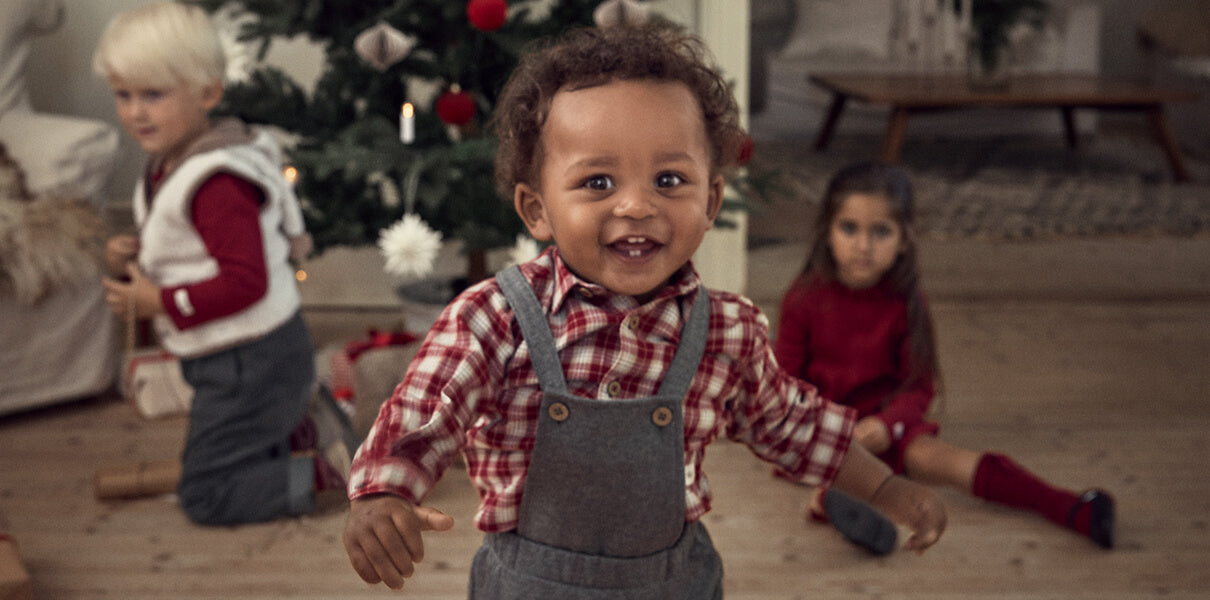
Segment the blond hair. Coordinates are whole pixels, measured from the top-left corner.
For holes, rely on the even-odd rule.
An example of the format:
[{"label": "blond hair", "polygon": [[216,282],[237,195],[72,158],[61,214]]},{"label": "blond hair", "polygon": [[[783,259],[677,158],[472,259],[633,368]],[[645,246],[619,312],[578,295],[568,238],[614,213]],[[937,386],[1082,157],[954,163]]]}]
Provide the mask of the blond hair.
[{"label": "blond hair", "polygon": [[107,78],[118,78],[132,84],[150,87],[172,87],[183,85],[196,91],[223,80],[226,61],[219,36],[206,12],[201,8],[174,2],[159,2],[126,11],[113,18],[103,32],[93,57],[93,70],[97,75]]}]

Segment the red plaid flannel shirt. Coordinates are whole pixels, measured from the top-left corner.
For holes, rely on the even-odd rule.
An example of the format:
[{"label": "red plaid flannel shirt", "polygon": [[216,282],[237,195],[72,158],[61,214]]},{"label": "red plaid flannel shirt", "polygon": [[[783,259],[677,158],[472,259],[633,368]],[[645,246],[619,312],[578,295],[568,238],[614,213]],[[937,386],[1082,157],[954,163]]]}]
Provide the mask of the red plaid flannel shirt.
[{"label": "red plaid flannel shirt", "polygon": [[[481,501],[474,524],[485,532],[515,529],[528,463],[534,444],[541,394],[528,349],[498,284],[492,278],[467,290],[450,304],[435,323],[400,384],[388,400],[353,463],[349,481],[350,498],[389,492],[419,504],[461,449]],[[748,299],[730,293],[711,291],[710,331],[703,358],[684,403],[686,519],[693,522],[710,510],[711,493],[701,468],[706,446],[720,436],[748,445],[754,453],[807,484],[830,483],[851,441],[854,420],[852,410],[823,400],[813,387],[778,368],[768,341],[768,320]],[[553,247],[521,268],[547,313],[570,393],[599,399],[653,396],[672,358],[700,279],[692,267],[687,265],[655,299],[641,306],[631,297],[613,294],[570,273]]]}]

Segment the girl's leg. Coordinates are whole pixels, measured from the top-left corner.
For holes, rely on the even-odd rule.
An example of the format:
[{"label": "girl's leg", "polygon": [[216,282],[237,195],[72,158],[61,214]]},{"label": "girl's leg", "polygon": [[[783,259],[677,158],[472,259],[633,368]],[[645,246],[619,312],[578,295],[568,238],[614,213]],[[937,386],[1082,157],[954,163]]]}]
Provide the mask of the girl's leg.
[{"label": "girl's leg", "polygon": [[904,464],[905,474],[913,480],[933,485],[946,485],[970,493],[980,457],[976,452],[952,445],[932,435],[920,435],[911,441],[904,451]]},{"label": "girl's leg", "polygon": [[905,464],[908,476],[923,482],[948,485],[966,491],[979,498],[1035,512],[1054,522],[1090,537],[1098,545],[1108,548],[1113,546],[1114,505],[1107,493],[1095,490],[1081,495],[1053,486],[1003,454],[989,453],[980,454],[946,443],[933,436],[919,436],[909,445],[905,453]]}]

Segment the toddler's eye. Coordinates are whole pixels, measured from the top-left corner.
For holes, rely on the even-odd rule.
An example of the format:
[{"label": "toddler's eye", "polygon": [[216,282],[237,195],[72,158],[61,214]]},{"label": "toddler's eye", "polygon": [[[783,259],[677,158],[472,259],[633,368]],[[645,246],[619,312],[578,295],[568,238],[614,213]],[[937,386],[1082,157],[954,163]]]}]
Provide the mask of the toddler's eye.
[{"label": "toddler's eye", "polygon": [[684,178],[675,173],[662,173],[657,176],[655,181],[656,187],[661,188],[673,187],[684,183]]},{"label": "toddler's eye", "polygon": [[592,190],[603,191],[613,188],[613,182],[609,177],[602,175],[597,175],[587,178],[584,183],[584,186]]}]

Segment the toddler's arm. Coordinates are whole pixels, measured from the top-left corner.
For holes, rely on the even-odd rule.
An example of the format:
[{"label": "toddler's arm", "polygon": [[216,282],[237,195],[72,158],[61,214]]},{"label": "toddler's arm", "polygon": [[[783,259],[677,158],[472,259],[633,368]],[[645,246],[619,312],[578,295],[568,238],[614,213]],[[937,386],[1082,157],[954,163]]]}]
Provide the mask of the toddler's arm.
[{"label": "toddler's arm", "polygon": [[939,495],[930,488],[899,476],[895,476],[889,468],[859,444],[851,445],[841,464],[833,486],[869,503],[897,523],[907,526],[912,531],[904,547],[921,553],[938,541],[946,526],[945,507]]},{"label": "toddler's arm", "polygon": [[350,512],[343,535],[344,544],[354,569],[362,579],[371,584],[381,582],[395,590],[402,588],[405,579],[414,575],[414,564],[423,560],[424,552],[421,531],[446,531],[454,525],[452,518],[432,508],[416,506],[400,497],[386,494],[358,498],[351,501]]}]

